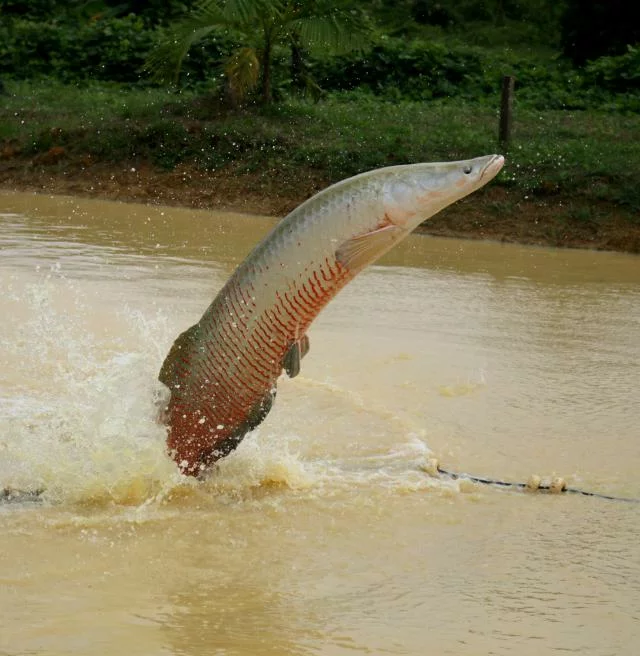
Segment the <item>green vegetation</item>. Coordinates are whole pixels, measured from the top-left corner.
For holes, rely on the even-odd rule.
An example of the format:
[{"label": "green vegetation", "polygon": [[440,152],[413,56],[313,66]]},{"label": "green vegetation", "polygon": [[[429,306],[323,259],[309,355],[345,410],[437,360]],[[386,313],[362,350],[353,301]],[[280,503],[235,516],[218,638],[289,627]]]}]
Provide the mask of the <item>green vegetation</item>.
[{"label": "green vegetation", "polygon": [[576,64],[581,65],[590,60],[595,60],[602,56],[623,54],[628,45],[640,43],[640,7],[637,2],[625,0],[566,0],[566,9],[561,15],[562,47],[564,52]]},{"label": "green vegetation", "polygon": [[[504,172],[477,204],[494,217],[519,216],[525,201],[556,214],[557,226],[548,229],[559,243],[568,225],[600,226],[614,217],[626,225],[640,227],[640,47],[628,3],[602,18],[606,0],[589,0],[590,12],[602,22],[568,21],[578,0],[455,0],[376,0],[356,10],[349,0],[124,0],[80,2],[0,0],[0,149],[0,172],[33,171],[44,166],[52,174],[104,165],[154,166],[157,171],[181,169],[273,178],[299,184],[298,201],[310,190],[304,179],[326,184],[367,169],[401,162],[463,158],[496,151],[500,79],[507,74],[517,77],[513,140]],[[179,65],[180,75],[169,89],[159,84],[145,69]],[[597,50],[584,50],[601,27]]]},{"label": "green vegetation", "polygon": [[307,86],[310,80],[305,73],[304,53],[311,49],[338,51],[350,50],[364,44],[368,30],[360,12],[349,6],[338,4],[337,0],[309,0],[302,2],[295,0],[243,0],[239,2],[219,0],[200,0],[187,17],[172,27],[161,44],[150,53],[147,66],[162,77],[177,81],[183,60],[192,46],[203,40],[218,28],[233,31],[240,44],[223,63],[229,96],[234,104],[241,100],[261,82],[260,98],[265,105],[272,101],[272,70],[275,50],[280,44],[291,49],[291,79],[299,86]]},{"label": "green vegetation", "polygon": [[[55,84],[9,83],[8,95],[0,113],[1,136],[30,158],[54,148],[64,148],[66,158],[90,156],[108,162],[149,162],[167,169],[187,162],[207,171],[233,163],[236,170],[293,172],[302,167],[320,171],[329,182],[375,167],[413,161],[464,158],[495,150],[497,122],[495,109],[485,104],[456,105],[445,101],[427,103],[410,101],[388,102],[364,92],[335,93],[317,104],[294,99],[268,107],[255,106],[238,112],[223,108],[213,98],[206,102],[194,91],[177,94],[161,89],[133,89],[95,84],[81,88]],[[636,163],[640,161],[640,115],[601,114],[517,108],[517,130],[508,163],[499,180],[502,185],[529,194],[551,197],[558,194],[617,203],[634,211],[640,211],[640,191]]]},{"label": "green vegetation", "polygon": [[[445,98],[494,103],[502,75],[516,76],[519,103],[538,109],[591,109],[640,113],[640,34],[632,3],[621,0],[588,0],[589,11],[580,13],[584,0],[496,0],[492,2],[443,0],[436,4],[423,0],[375,0],[366,14],[350,0],[193,0],[185,2],[98,0],[80,2],[0,0],[0,80],[31,79],[44,76],[76,85],[98,80],[141,86],[153,86],[151,73],[168,75],[179,87],[238,101],[261,80],[260,91],[253,100],[279,100],[300,90],[326,91],[365,89],[388,100]],[[561,57],[561,49],[574,54],[573,60]],[[588,53],[582,44],[592,44]]]}]

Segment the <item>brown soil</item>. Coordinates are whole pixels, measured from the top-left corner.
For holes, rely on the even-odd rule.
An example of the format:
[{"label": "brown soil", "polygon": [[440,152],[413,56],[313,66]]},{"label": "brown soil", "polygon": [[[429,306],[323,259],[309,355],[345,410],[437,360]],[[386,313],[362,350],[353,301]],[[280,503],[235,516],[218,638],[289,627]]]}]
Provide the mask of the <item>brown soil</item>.
[{"label": "brown soil", "polygon": [[[230,210],[282,217],[304,200],[330,183],[319,171],[303,170],[294,178],[266,173],[245,173],[229,167],[221,171],[207,172],[181,165],[172,171],[162,171],[145,164],[135,163],[112,164],[92,161],[89,157],[70,163],[63,153],[51,152],[30,161],[15,154],[0,156],[0,188],[22,191],[94,197],[124,201]],[[556,195],[531,199],[516,191],[493,185],[450,207],[420,227],[419,232],[441,236],[493,240],[562,247],[603,249],[640,253],[640,218],[609,204],[593,205]]]}]

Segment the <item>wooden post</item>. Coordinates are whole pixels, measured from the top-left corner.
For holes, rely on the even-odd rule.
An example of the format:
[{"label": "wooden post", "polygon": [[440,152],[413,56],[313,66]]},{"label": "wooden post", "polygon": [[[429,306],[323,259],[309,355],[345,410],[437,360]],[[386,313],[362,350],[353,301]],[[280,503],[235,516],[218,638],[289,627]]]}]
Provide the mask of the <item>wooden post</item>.
[{"label": "wooden post", "polygon": [[515,80],[515,76],[504,76],[502,82],[502,91],[500,112],[499,135],[499,144],[501,149],[507,150],[511,139],[512,119],[513,99]]}]

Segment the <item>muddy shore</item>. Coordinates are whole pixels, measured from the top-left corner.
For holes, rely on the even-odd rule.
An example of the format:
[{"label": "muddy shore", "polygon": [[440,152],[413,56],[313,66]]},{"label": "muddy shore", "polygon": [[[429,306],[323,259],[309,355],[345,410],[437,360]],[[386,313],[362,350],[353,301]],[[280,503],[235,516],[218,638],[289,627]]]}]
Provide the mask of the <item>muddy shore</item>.
[{"label": "muddy shore", "polygon": [[[303,171],[295,178],[270,174],[241,172],[228,167],[221,171],[207,172],[192,167],[180,166],[172,171],[163,171],[141,162],[110,164],[90,161],[74,162],[44,162],[12,157],[0,162],[0,189],[99,198],[123,201],[233,211],[274,216],[284,216],[308,197],[330,184],[318,171]],[[557,247],[584,248],[640,253],[640,218],[622,211],[614,205],[604,203],[596,207],[577,204],[574,199],[555,195],[544,197],[529,197],[518,190],[492,185],[447,209],[417,229],[422,233],[449,237],[479,239]]]}]

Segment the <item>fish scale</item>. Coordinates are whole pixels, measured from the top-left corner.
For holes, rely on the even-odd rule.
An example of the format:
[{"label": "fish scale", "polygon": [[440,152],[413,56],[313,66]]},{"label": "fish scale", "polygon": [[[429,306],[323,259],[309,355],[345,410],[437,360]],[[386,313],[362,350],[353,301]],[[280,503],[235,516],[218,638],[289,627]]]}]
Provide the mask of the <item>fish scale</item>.
[{"label": "fish scale", "polygon": [[159,378],[172,391],[165,415],[168,427],[168,450],[184,474],[201,475],[211,464],[234,449],[247,432],[256,427],[267,415],[274,400],[277,381],[283,370],[295,377],[308,347],[307,329],[322,309],[363,268],[380,257],[431,215],[487,183],[503,166],[503,157],[494,155],[465,161],[388,167],[364,173],[331,186],[302,204],[282,221],[259,243],[226,283],[197,324],[182,333],[174,343],[162,367]]}]

